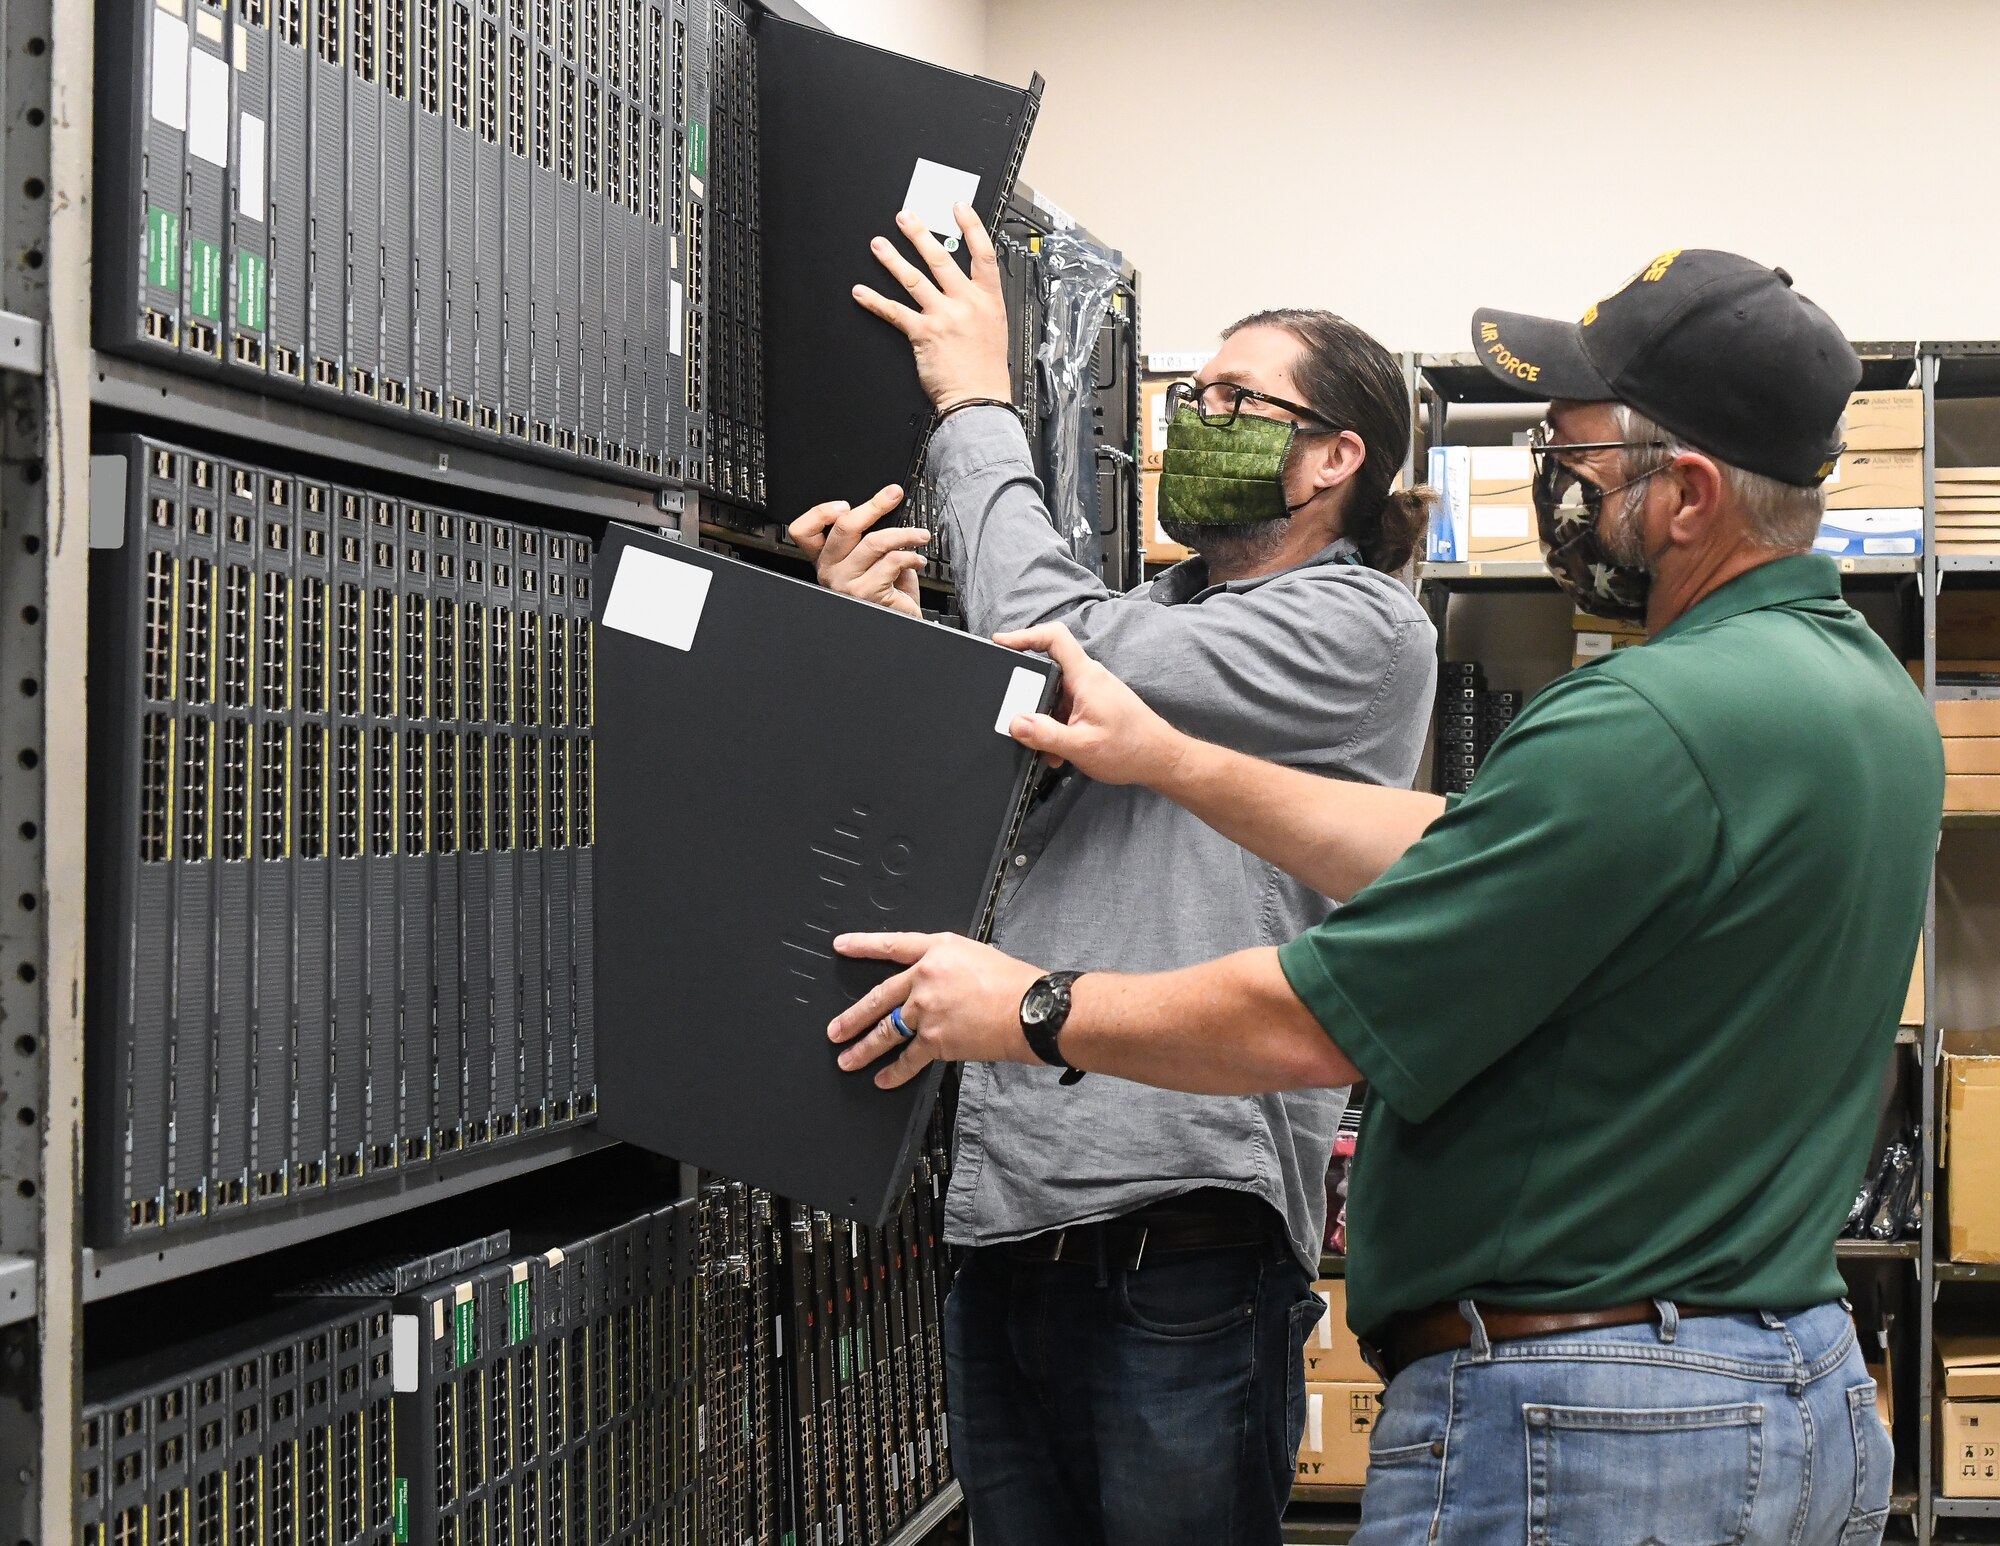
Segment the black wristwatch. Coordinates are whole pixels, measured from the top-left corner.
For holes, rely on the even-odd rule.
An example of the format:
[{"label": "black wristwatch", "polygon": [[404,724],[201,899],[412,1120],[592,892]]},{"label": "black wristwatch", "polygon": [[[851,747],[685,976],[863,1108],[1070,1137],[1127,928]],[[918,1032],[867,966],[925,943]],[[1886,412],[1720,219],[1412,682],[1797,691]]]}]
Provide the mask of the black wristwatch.
[{"label": "black wristwatch", "polygon": [[1063,1067],[1066,1071],[1059,1082],[1071,1086],[1083,1077],[1084,1071],[1071,1065],[1060,1051],[1059,1038],[1072,1007],[1071,985],[1084,973],[1077,971],[1059,971],[1046,974],[1031,985],[1024,995],[1020,1007],[1020,1025],[1030,1048],[1044,1064]]}]

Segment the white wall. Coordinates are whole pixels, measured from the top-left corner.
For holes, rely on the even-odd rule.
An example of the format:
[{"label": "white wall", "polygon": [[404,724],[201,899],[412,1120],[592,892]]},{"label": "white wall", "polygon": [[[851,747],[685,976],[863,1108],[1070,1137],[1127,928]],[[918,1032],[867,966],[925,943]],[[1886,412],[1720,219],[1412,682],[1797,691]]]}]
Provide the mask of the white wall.
[{"label": "white wall", "polygon": [[972,73],[983,73],[988,17],[988,0],[802,0],[806,9],[836,33],[954,69]]},{"label": "white wall", "polygon": [[1023,175],[1134,260],[1142,273],[1143,335],[1149,351],[1209,348],[1219,327],[1261,305],[1320,304],[1346,313],[1395,348],[1467,349],[1470,311],[1485,304],[1571,317],[1667,247],[1722,246],[1783,266],[1854,338],[2000,338],[2000,90],[2000,7],[1983,0],[1508,0],[990,0],[985,73],[1015,82],[1040,68],[1049,84]]}]

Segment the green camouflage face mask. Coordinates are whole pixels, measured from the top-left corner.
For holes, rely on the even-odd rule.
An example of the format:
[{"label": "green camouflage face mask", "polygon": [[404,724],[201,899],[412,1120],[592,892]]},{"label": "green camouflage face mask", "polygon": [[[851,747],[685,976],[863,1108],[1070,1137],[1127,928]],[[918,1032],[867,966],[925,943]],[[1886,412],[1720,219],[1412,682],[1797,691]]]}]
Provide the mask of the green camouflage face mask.
[{"label": "green camouflage face mask", "polygon": [[1247,525],[1283,519],[1293,512],[1285,500],[1282,476],[1296,428],[1289,422],[1242,412],[1229,425],[1208,425],[1192,407],[1183,407],[1169,423],[1158,493],[1160,519],[1204,526]]}]

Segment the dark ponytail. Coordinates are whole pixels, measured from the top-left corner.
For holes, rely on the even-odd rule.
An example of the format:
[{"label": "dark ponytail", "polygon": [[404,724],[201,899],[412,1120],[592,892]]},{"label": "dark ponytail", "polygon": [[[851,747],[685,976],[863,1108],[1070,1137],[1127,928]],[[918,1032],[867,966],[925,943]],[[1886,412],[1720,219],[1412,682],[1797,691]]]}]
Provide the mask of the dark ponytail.
[{"label": "dark ponytail", "polygon": [[1355,542],[1368,566],[1389,573],[1404,569],[1422,541],[1437,494],[1425,486],[1391,493],[1391,486],[1409,451],[1413,429],[1409,388],[1394,357],[1368,333],[1336,314],[1317,309],[1285,308],[1256,312],[1225,330],[1224,338],[1248,326],[1271,326],[1292,335],[1302,347],[1294,372],[1304,402],[1332,424],[1352,431],[1362,439],[1365,455],[1343,515],[1345,536]]}]

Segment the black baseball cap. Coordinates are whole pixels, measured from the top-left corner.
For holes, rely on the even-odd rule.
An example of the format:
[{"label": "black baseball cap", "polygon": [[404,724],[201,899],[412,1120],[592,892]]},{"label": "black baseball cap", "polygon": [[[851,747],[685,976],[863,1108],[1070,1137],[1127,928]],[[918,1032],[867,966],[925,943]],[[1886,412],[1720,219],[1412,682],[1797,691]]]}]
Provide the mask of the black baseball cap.
[{"label": "black baseball cap", "polygon": [[1573,323],[1489,309],[1475,311],[1472,330],[1475,353],[1491,374],[1538,398],[1624,402],[1675,436],[1731,464],[1798,486],[1817,486],[1831,473],[1839,448],[1838,422],[1861,376],[1861,362],[1831,318],[1793,288],[1790,275],[1729,252],[1678,248],[1661,254]]}]

